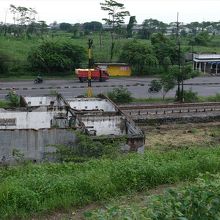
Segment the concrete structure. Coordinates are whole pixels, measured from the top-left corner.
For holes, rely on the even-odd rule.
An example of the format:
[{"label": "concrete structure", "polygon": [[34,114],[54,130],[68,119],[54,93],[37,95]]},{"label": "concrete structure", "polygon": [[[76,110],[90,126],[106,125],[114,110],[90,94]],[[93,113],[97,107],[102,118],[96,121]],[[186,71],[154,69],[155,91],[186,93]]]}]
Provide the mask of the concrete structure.
[{"label": "concrete structure", "polygon": [[199,70],[200,72],[213,74],[213,75],[217,75],[220,74],[220,54],[194,54],[193,57],[193,66],[194,70]]},{"label": "concrete structure", "polygon": [[131,74],[131,68],[128,64],[124,63],[95,63],[95,66],[98,67],[103,70],[106,70],[110,77],[111,76],[130,76]]},{"label": "concrete structure", "polygon": [[13,150],[19,150],[25,159],[39,160],[43,159],[45,154],[49,151],[53,151],[57,150],[52,145],[61,145],[74,146],[76,138],[75,130],[79,130],[91,136],[95,136],[97,138],[105,136],[106,138],[111,137],[111,138],[116,137],[125,136],[127,140],[123,147],[123,150],[142,151],[144,150],[144,135],[140,129],[136,127],[133,121],[120,111],[120,109],[106,97],[102,96],[98,98],[78,98],[64,99],[61,94],[56,96],[40,97],[21,97],[21,103],[22,107],[13,109],[0,109],[0,162],[3,160],[11,161],[13,157]]}]

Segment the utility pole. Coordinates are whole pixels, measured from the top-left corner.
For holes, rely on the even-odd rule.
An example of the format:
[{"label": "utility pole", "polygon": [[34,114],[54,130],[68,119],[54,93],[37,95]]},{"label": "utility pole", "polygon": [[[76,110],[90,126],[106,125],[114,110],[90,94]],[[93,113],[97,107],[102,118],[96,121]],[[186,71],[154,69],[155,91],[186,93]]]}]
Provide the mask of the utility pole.
[{"label": "utility pole", "polygon": [[92,49],[93,41],[90,37],[90,39],[88,39],[88,82],[87,95],[88,97],[92,97],[93,95],[91,80],[92,76],[91,77],[92,73],[91,75],[91,69],[93,65],[92,58]]},{"label": "utility pole", "polygon": [[[184,90],[183,85],[184,87],[183,82],[183,76],[181,72],[181,51],[180,40],[179,25],[179,14],[177,11],[177,25],[176,38],[178,49],[178,62],[179,70],[179,74],[177,82],[178,86],[177,95],[177,100],[183,102],[183,92]],[[181,83],[181,93],[180,90],[180,81]]]}]

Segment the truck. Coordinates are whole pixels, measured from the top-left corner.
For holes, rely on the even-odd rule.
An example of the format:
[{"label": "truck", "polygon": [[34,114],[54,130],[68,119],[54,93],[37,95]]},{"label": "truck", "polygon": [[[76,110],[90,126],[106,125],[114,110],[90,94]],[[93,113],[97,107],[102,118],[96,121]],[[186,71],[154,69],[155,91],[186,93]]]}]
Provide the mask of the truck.
[{"label": "truck", "polygon": [[[97,68],[95,69],[90,69],[91,75],[91,80],[94,80],[102,82],[107,80],[109,79],[109,75],[106,70],[102,70],[102,69]],[[80,82],[84,82],[88,80],[88,77],[89,69],[75,69],[75,73],[78,78]]]}]

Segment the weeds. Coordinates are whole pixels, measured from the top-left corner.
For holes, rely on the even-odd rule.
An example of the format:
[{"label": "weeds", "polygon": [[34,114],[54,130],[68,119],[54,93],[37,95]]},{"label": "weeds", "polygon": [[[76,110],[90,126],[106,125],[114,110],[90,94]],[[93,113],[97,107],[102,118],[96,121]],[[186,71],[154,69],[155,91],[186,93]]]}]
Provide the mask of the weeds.
[{"label": "weeds", "polygon": [[165,153],[148,151],[143,155],[132,154],[114,160],[108,159],[93,160],[82,164],[69,163],[57,164],[49,164],[35,165],[29,164],[25,166],[10,167],[6,170],[2,168],[0,171],[0,213],[1,219],[26,217],[38,213],[44,213],[59,208],[67,208],[71,206],[78,206],[87,204],[93,201],[97,201],[134,191],[139,191],[151,188],[161,184],[170,183],[187,180],[192,180],[199,176],[197,174],[207,172],[215,173],[220,170],[220,163],[219,159],[220,152],[220,148],[198,149],[171,151]]}]

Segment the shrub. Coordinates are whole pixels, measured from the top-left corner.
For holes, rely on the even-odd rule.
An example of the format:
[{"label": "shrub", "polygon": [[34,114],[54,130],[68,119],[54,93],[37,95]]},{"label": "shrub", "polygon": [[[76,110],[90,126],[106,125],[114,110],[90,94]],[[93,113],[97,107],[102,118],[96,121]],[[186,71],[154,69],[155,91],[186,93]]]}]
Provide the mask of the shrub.
[{"label": "shrub", "polygon": [[[198,102],[199,100],[198,94],[197,92],[193,92],[191,88],[190,90],[184,90],[183,95],[183,101],[186,102]],[[181,92],[180,90],[180,95],[178,96],[178,91],[176,91],[176,97],[182,97],[181,96]]]},{"label": "shrub", "polygon": [[121,88],[114,88],[113,91],[109,92],[107,93],[109,94],[107,94],[110,99],[116,103],[128,103],[132,101],[132,97],[131,94],[127,89],[128,88],[119,87]]},{"label": "shrub", "polygon": [[16,107],[20,106],[20,96],[15,93],[15,91],[10,91],[7,95],[7,100],[9,101],[9,105],[12,107]]},{"label": "shrub", "polygon": [[183,96],[184,102],[197,102],[199,100],[198,93],[197,92],[193,92],[191,88],[190,90],[186,91],[183,92]]}]

